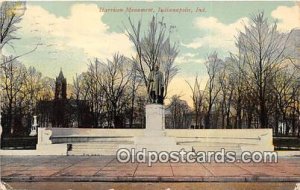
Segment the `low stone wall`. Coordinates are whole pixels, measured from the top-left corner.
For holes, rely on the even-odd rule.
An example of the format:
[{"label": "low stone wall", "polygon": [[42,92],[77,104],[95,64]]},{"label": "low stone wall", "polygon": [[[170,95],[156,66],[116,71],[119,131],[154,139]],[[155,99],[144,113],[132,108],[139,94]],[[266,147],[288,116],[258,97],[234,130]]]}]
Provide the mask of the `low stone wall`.
[{"label": "low stone wall", "polygon": [[240,147],[241,151],[274,151],[273,140],[272,129],[174,129],[166,130],[167,136],[176,137],[177,141],[183,144],[195,146],[209,147],[210,146],[221,147],[226,145],[231,146],[229,145]]},{"label": "low stone wall", "polygon": [[[271,129],[165,129],[165,136],[175,138],[177,145],[184,147],[190,147],[197,151],[219,150],[224,147],[225,149],[240,151],[273,151],[274,149]],[[120,145],[126,141],[134,141],[137,137],[141,137],[145,135],[145,129],[95,129],[73,128],[50,128],[52,129],[39,128],[38,133],[38,148],[46,148],[50,151],[51,145],[76,143],[95,142],[99,144],[104,143],[102,144],[112,143]],[[61,146],[60,152],[65,152],[68,150],[61,150],[68,148],[65,146]],[[161,146],[165,146],[162,143]]]},{"label": "low stone wall", "polygon": [[[272,129],[165,129],[166,136],[175,137],[183,141],[193,141],[197,140],[200,142],[232,142],[246,144],[256,144],[273,145],[272,133]],[[132,137],[143,136],[145,129],[99,129],[69,128],[50,128],[51,134],[51,138],[60,137],[60,138],[65,137],[99,137]]]},{"label": "low stone wall", "polygon": [[129,136],[127,137],[139,136],[143,135],[143,133],[144,129],[109,129],[81,128],[51,128],[53,138],[54,137],[65,137],[63,136],[72,137],[78,136],[87,137],[107,137],[120,136],[124,137]]}]

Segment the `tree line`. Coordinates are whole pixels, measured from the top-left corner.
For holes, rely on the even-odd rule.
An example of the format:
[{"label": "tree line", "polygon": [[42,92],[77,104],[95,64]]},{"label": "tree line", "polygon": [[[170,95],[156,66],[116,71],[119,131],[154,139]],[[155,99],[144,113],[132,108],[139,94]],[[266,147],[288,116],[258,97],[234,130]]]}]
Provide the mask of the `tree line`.
[{"label": "tree line", "polygon": [[192,94],[194,118],[195,125],[200,128],[273,128],[276,135],[281,134],[286,135],[291,134],[299,136],[300,121],[299,112],[300,101],[299,90],[300,81],[299,74],[299,43],[297,46],[297,36],[299,39],[299,30],[293,30],[287,33],[282,33],[278,31],[276,22],[271,23],[262,11],[252,17],[249,24],[245,25],[243,30],[236,37],[236,46],[237,52],[230,52],[227,58],[221,59],[216,51],[210,54],[205,62],[208,78],[204,89],[200,88],[200,83],[197,76],[193,84],[189,84]]},{"label": "tree line", "polygon": [[[299,58],[295,53],[294,44],[295,32],[285,33],[278,32],[276,24],[269,21],[263,13],[259,13],[253,16],[249,24],[245,24],[244,29],[236,37],[236,52],[230,52],[226,58],[221,59],[216,51],[208,55],[205,63],[208,79],[203,89],[197,75],[193,84],[187,83],[190,89],[193,106],[191,107],[177,95],[170,98],[170,102],[166,107],[168,115],[166,119],[166,127],[171,128],[273,128],[276,134],[299,134],[299,82]],[[135,54],[132,58],[116,53],[109,59],[104,61],[99,58],[89,60],[88,69],[74,77],[72,84],[68,85],[68,97],[76,101],[87,101],[91,115],[92,127],[144,127],[145,119],[144,107],[147,102],[147,88],[149,73],[157,63],[165,77],[165,85],[164,98],[168,98],[168,86],[179,70],[175,63],[176,58],[179,53],[178,43],[174,42],[171,37],[176,27],[165,23],[163,18],[153,16],[144,28],[142,21],[135,22],[128,18],[129,24],[126,28],[126,34],[134,46]],[[37,113],[36,106],[39,101],[46,100],[52,100],[54,96],[55,80],[44,76],[33,67],[26,67],[18,61],[19,56],[5,56],[1,55],[0,87],[1,91],[1,113],[5,116],[2,124],[6,134],[29,133],[33,115]],[[0,19],[1,49],[11,41],[17,39],[15,33],[18,29],[17,25],[21,20],[26,9],[19,7],[26,7],[24,3],[2,2]]]}]

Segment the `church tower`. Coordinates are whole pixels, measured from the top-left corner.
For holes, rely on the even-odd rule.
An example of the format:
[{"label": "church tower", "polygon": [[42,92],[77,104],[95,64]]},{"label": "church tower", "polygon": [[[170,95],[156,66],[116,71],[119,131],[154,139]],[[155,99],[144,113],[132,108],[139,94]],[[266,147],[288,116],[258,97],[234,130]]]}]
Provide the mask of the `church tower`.
[{"label": "church tower", "polygon": [[62,69],[61,69],[59,74],[57,78],[56,76],[55,89],[55,100],[62,99],[67,99],[66,95],[67,87],[67,83],[66,79],[63,74]]},{"label": "church tower", "polygon": [[57,78],[56,76],[55,89],[55,95],[53,103],[53,116],[52,121],[53,127],[67,127],[68,121],[68,115],[67,111],[68,103],[67,96],[66,98],[67,83],[66,79],[63,74],[62,69],[61,69],[59,74]]}]

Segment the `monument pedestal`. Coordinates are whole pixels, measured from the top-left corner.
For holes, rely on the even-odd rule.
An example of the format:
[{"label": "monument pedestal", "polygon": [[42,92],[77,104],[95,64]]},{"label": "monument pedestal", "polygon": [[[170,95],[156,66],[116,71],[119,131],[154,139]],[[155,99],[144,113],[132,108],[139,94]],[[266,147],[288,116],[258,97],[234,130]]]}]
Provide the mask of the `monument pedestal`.
[{"label": "monument pedestal", "polygon": [[184,147],[177,145],[176,141],[176,137],[170,137],[166,136],[165,127],[165,109],[163,105],[157,104],[150,104],[146,105],[146,128],[144,131],[144,135],[142,136],[138,136],[134,137],[134,145],[129,147],[128,146],[126,147],[122,146],[122,148],[135,148],[137,153],[137,151],[142,151],[142,149],[146,149],[146,151],[159,151],[157,152],[166,151],[168,152],[173,151],[180,151],[183,147],[186,151],[188,147]]},{"label": "monument pedestal", "polygon": [[164,130],[165,128],[165,110],[163,105],[157,104],[147,104],[145,110],[146,108],[146,128],[144,132],[145,137],[151,137],[151,138],[167,136]]}]

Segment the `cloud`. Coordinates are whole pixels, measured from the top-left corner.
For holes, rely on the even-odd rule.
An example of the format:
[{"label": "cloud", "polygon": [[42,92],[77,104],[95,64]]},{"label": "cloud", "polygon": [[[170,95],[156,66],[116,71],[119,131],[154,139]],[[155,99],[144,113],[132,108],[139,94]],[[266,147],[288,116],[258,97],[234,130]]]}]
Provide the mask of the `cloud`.
[{"label": "cloud", "polygon": [[102,59],[110,58],[116,51],[130,57],[133,51],[130,41],[124,33],[108,32],[109,26],[101,20],[104,13],[99,12],[97,5],[93,4],[76,4],[71,7],[70,15],[67,17],[59,17],[51,13],[39,6],[28,5],[26,12],[23,18],[22,25],[23,30],[27,36],[40,35],[42,40],[45,40],[48,46],[53,44],[54,48],[63,51],[67,51],[71,49],[80,49],[89,57],[98,57]]},{"label": "cloud", "polygon": [[223,49],[226,51],[232,51],[235,49],[234,42],[234,38],[238,33],[240,31],[243,29],[244,24],[248,23],[248,18],[241,18],[234,22],[229,24],[225,24],[219,21],[217,18],[213,17],[197,17],[194,21],[194,25],[200,32],[204,33],[203,37],[199,37],[194,39],[191,43],[183,45],[189,48],[197,49],[203,47]]},{"label": "cloud", "polygon": [[276,19],[278,19],[278,30],[282,32],[287,32],[294,28],[300,27],[300,4],[299,4],[292,7],[282,6],[278,6],[273,12],[272,10],[271,16]]},{"label": "cloud", "polygon": [[205,60],[198,58],[197,59],[197,54],[189,53],[185,53],[179,56],[175,59],[175,63],[179,65],[182,64],[194,63],[198,63],[201,64],[205,62]]}]

